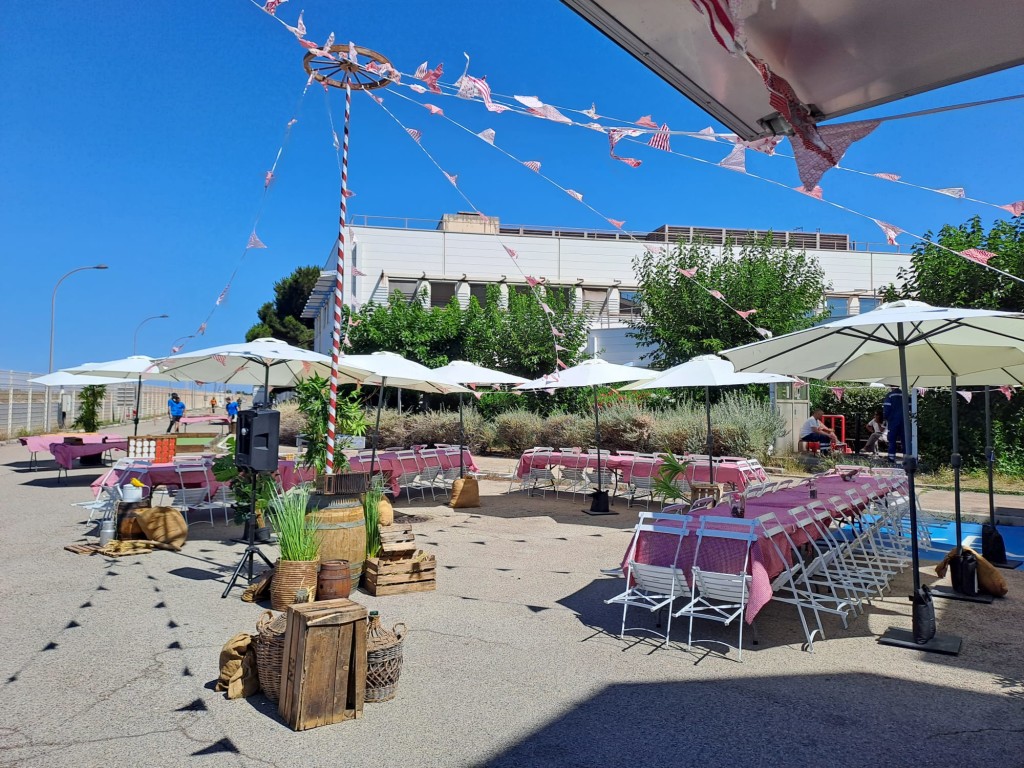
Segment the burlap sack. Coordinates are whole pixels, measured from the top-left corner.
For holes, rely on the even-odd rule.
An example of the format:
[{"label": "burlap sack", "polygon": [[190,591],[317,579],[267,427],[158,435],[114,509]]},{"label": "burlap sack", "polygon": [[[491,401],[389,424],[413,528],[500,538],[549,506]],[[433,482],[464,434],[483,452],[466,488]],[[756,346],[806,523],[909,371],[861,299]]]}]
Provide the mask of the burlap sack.
[{"label": "burlap sack", "polygon": [[379,526],[389,526],[393,524],[394,520],[394,509],[389,499],[385,496],[380,499],[378,504]]},{"label": "burlap sack", "polygon": [[[1002,573],[979,553],[967,547],[963,547],[963,551],[973,553],[977,559],[977,574],[979,590],[997,597],[1004,597],[1008,591],[1008,584]],[[935,573],[942,579],[945,575],[950,563],[956,556],[957,551],[955,547],[947,555],[945,559],[935,566]]]},{"label": "burlap sack", "polygon": [[268,596],[274,571],[270,568],[257,575],[256,579],[246,588],[240,599],[245,602],[255,602]]},{"label": "burlap sack", "polygon": [[136,519],[145,534],[147,539],[164,544],[175,550],[180,550],[187,538],[188,532],[188,526],[180,511],[172,507],[151,507],[138,510]]},{"label": "burlap sack", "polygon": [[227,699],[235,699],[250,696],[260,690],[253,639],[249,633],[240,633],[227,642],[221,650],[219,660],[220,674],[215,687],[216,691],[226,691]]},{"label": "burlap sack", "polygon": [[451,497],[449,504],[451,508],[475,508],[480,506],[478,481],[474,478],[470,477],[456,479],[453,483]]}]

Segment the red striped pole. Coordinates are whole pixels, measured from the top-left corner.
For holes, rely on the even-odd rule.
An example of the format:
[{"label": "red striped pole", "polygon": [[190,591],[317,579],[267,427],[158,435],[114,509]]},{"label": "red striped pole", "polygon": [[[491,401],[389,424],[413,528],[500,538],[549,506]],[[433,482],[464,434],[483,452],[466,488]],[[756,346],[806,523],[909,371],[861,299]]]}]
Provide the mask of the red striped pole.
[{"label": "red striped pole", "polygon": [[351,104],[351,88],[346,78],[342,152],[341,192],[333,318],[332,347],[332,361],[328,421],[326,472],[332,475],[334,470],[338,376],[338,367],[341,354],[344,295],[345,253],[345,233],[347,213],[348,157]]}]

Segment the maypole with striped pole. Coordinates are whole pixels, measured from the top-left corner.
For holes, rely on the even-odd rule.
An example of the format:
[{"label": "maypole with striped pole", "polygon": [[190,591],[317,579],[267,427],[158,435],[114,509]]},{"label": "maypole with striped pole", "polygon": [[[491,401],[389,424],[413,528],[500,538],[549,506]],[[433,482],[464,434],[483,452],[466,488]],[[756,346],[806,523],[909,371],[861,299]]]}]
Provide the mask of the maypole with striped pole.
[{"label": "maypole with striped pole", "polygon": [[[391,70],[390,62],[379,53],[349,43],[348,45],[334,45],[328,51],[308,52],[304,58],[304,66],[307,72],[325,86],[345,89],[345,102],[341,156],[341,171],[340,206],[334,296],[332,312],[332,361],[328,415],[326,471],[329,475],[334,473],[339,362],[342,356],[341,348],[343,336],[342,329],[344,320],[345,230],[347,225],[348,163],[352,90],[371,90],[386,86],[391,81],[379,72]],[[365,56],[375,63],[374,71],[368,71],[359,64],[359,56]]]}]

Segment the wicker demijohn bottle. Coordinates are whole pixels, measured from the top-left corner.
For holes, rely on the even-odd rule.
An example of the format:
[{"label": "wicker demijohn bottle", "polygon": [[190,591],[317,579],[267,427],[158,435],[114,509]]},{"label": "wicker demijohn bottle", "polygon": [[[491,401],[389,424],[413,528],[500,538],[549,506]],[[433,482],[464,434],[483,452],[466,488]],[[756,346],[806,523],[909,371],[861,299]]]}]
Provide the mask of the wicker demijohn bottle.
[{"label": "wicker demijohn bottle", "polygon": [[406,630],[405,624],[401,623],[395,625],[392,631],[381,625],[378,611],[370,611],[367,629],[367,673],[365,702],[381,702],[390,700],[397,695],[397,686],[402,667],[403,657],[403,641]]}]

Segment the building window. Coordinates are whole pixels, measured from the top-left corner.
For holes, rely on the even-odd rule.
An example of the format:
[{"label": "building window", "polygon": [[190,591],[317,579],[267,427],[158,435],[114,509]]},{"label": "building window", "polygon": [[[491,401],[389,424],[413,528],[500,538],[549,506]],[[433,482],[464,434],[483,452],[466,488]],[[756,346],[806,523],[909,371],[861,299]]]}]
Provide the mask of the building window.
[{"label": "building window", "polygon": [[431,282],[431,300],[430,305],[433,307],[446,307],[456,295],[457,284],[452,282]]},{"label": "building window", "polygon": [[544,294],[549,297],[556,303],[557,307],[572,309],[575,305],[575,289],[571,287],[561,286],[552,286],[544,285]]},{"label": "building window", "polygon": [[418,294],[418,288],[421,282],[417,280],[405,280],[389,278],[388,285],[389,296],[397,292],[410,301],[416,298]]},{"label": "building window", "polygon": [[590,314],[606,314],[608,310],[607,304],[608,298],[608,290],[605,288],[582,288],[583,312]]},{"label": "building window", "polygon": [[826,297],[826,307],[829,311],[829,321],[838,320],[849,316],[849,310],[850,300],[846,297]]},{"label": "building window", "polygon": [[620,291],[619,297],[620,315],[635,316],[639,316],[640,312],[639,307],[640,294],[636,291]]},{"label": "building window", "polygon": [[882,303],[880,298],[873,298],[863,297],[859,299],[859,310],[861,314],[874,310]]},{"label": "building window", "polygon": [[484,283],[469,283],[469,294],[472,299],[474,296],[481,307],[486,306],[488,284]]}]

